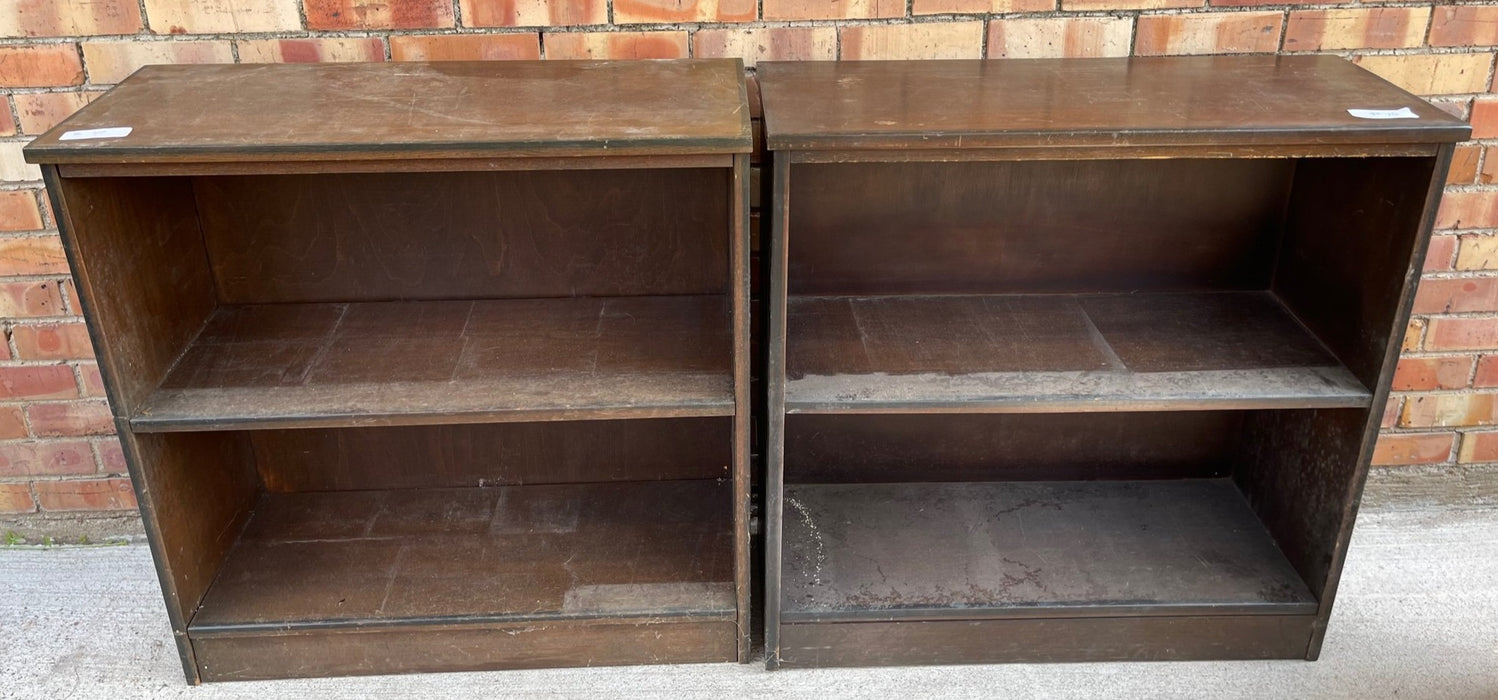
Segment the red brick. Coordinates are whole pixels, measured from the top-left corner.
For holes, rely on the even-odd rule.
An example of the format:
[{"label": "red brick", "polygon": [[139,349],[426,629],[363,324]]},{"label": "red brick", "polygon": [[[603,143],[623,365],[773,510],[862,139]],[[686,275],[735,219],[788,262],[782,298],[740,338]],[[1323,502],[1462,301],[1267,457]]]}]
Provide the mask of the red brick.
[{"label": "red brick", "polygon": [[1364,55],[1353,58],[1356,64],[1417,95],[1428,96],[1469,94],[1486,91],[1493,57],[1492,53],[1453,53],[1443,54]]},{"label": "red brick", "polygon": [[419,36],[394,36],[390,38],[392,58],[397,61],[503,60],[535,60],[540,58],[539,33],[529,32],[510,34],[475,34]]},{"label": "red brick", "polygon": [[302,23],[297,0],[143,0],[151,29],[160,34],[231,33],[249,33],[302,30]]},{"label": "red brick", "polygon": [[1478,359],[1473,382],[1473,387],[1484,388],[1498,387],[1498,355],[1483,355]]},{"label": "red brick", "polygon": [[1274,52],[1278,49],[1282,16],[1280,12],[1229,12],[1194,15],[1163,15],[1141,16],[1138,20],[1134,53],[1138,55],[1166,55],[1232,53]]},{"label": "red brick", "polygon": [[1429,42],[1431,46],[1487,46],[1498,45],[1498,7],[1477,5],[1457,5],[1435,6],[1430,29]]},{"label": "red brick", "polygon": [[1455,437],[1454,433],[1437,433],[1433,434],[1385,434],[1378,437],[1372,461],[1376,465],[1403,465],[1443,463],[1450,460]]},{"label": "red brick", "polygon": [[858,19],[902,17],[905,13],[905,0],[763,0],[763,15],[766,20]]},{"label": "red brick", "polygon": [[38,135],[50,129],[86,104],[94,93],[76,92],[51,92],[45,93],[18,94],[13,96],[22,132],[29,135]]},{"label": "red brick", "polygon": [[527,26],[550,27],[604,24],[608,22],[608,12],[605,0],[459,0],[463,25],[473,27]]},{"label": "red brick", "polygon": [[0,513],[27,513],[35,511],[36,505],[31,495],[29,487],[25,484],[0,484]]},{"label": "red brick", "polygon": [[23,415],[19,406],[0,406],[0,439],[16,439],[28,437],[28,433]]},{"label": "red brick", "polygon": [[815,27],[756,27],[698,30],[694,36],[694,56],[706,58],[740,57],[751,67],[761,60],[780,61],[831,60],[836,58],[837,45],[836,28],[828,26]]},{"label": "red brick", "polygon": [[79,85],[84,81],[83,67],[75,43],[25,46],[0,46],[0,87],[49,87]]},{"label": "red brick", "polygon": [[307,27],[314,30],[360,30],[437,28],[454,26],[453,6],[451,0],[303,0]]},{"label": "red brick", "polygon": [[648,59],[683,58],[688,55],[686,31],[653,31],[649,32],[636,32],[544,33],[543,38],[546,57],[550,59]]},{"label": "red brick", "polygon": [[1498,320],[1487,318],[1437,318],[1430,321],[1424,348],[1433,351],[1470,350],[1488,350],[1498,348]]},{"label": "red brick", "polygon": [[1473,358],[1469,356],[1456,357],[1403,358],[1399,360],[1393,380],[1393,390],[1398,391],[1424,391],[1440,389],[1457,389],[1465,387],[1473,366]]},{"label": "red brick", "polygon": [[614,22],[618,24],[647,23],[706,22],[745,22],[755,20],[757,12],[756,0],[614,0]]},{"label": "red brick", "polygon": [[1205,6],[1205,0],[1061,0],[1061,9],[1065,11],[1100,11],[1123,10],[1140,10],[1178,8],[1199,8]]},{"label": "red brick", "polygon": [[1323,0],[1211,0],[1210,5],[1213,7],[1243,7],[1263,5],[1297,5],[1318,4],[1323,3]]},{"label": "red brick", "polygon": [[106,396],[101,374],[96,364],[92,363],[80,363],[78,367],[82,380],[84,396],[93,397],[101,397]]},{"label": "red brick", "polygon": [[1403,337],[1401,347],[1401,352],[1409,352],[1421,350],[1425,329],[1425,320],[1418,318],[1413,318],[1408,322],[1405,335]]},{"label": "red brick", "polygon": [[42,317],[62,315],[66,313],[60,291],[60,282],[53,280],[0,283],[0,318]]},{"label": "red brick", "polygon": [[1498,431],[1481,431],[1464,433],[1458,461],[1462,463],[1481,463],[1498,461]]},{"label": "red brick", "polygon": [[25,476],[48,476],[94,474],[97,470],[92,449],[87,441],[24,441],[0,443],[0,476],[8,477]]},{"label": "red brick", "polygon": [[73,398],[78,396],[77,381],[70,367],[63,365],[33,365],[24,366],[0,367],[0,399],[20,399]]},{"label": "red brick", "polygon": [[123,510],[136,508],[136,500],[128,479],[122,478],[34,482],[37,498],[43,511],[109,510]]},{"label": "red brick", "polygon": [[1399,48],[1421,46],[1430,12],[1428,7],[1414,8],[1343,9],[1291,11],[1285,30],[1284,47],[1285,51],[1315,51],[1372,48]]},{"label": "red brick", "polygon": [[1381,422],[1381,428],[1386,429],[1395,427],[1402,409],[1403,403],[1403,398],[1399,396],[1390,396],[1386,403]]},{"label": "red brick", "polygon": [[25,408],[33,436],[38,437],[67,437],[114,434],[115,428],[108,404],[102,401],[77,401],[52,403],[32,403]]},{"label": "red brick", "polygon": [[90,81],[95,84],[117,83],[145,65],[162,64],[190,64],[233,63],[233,50],[228,41],[95,41],[85,42],[82,49],[89,74]]},{"label": "red brick", "polygon": [[1472,139],[1484,139],[1498,137],[1498,99],[1480,98],[1473,102],[1471,111],[1470,120],[1472,128]]},{"label": "red brick", "polygon": [[1498,311],[1498,278],[1485,277],[1481,278],[1427,279],[1421,282],[1414,303],[1414,314],[1432,314]]},{"label": "red brick", "polygon": [[11,113],[10,105],[6,99],[0,96],[0,136],[14,136],[17,132],[16,125]]},{"label": "red brick", "polygon": [[1446,235],[1437,235],[1432,237],[1423,268],[1424,272],[1440,272],[1454,270],[1454,258],[1458,244],[1458,237]]},{"label": "red brick", "polygon": [[984,29],[982,21],[938,22],[892,25],[860,25],[839,27],[840,55],[841,60],[920,60],[981,58]]},{"label": "red brick", "polygon": [[1473,191],[1471,192],[1448,192],[1442,198],[1435,225],[1439,229],[1498,228],[1498,191]]},{"label": "red brick", "polygon": [[1465,394],[1427,394],[1407,397],[1400,423],[1401,427],[1427,428],[1434,427],[1454,427],[1498,424],[1498,394],[1484,393]]},{"label": "red brick", "polygon": [[263,40],[243,40],[236,42],[241,63],[280,63],[351,62],[381,62],[385,60],[385,44],[379,37],[358,38],[275,39]]},{"label": "red brick", "polygon": [[1126,18],[1094,17],[1083,18],[995,19],[990,21],[987,48],[989,58],[1123,57],[1129,54],[1133,36],[1133,22]]},{"label": "red brick", "polygon": [[64,37],[112,34],[135,34],[143,28],[137,0],[12,0],[0,14],[0,36],[17,37]]},{"label": "red brick", "polygon": [[1455,149],[1445,184],[1454,185],[1471,184],[1477,179],[1479,158],[1484,150],[1479,146],[1460,146]]},{"label": "red brick", "polygon": [[1035,12],[1053,12],[1056,8],[1056,0],[912,0],[912,15],[935,14],[962,14],[989,13],[993,14]]},{"label": "red brick", "polygon": [[85,325],[80,322],[18,325],[13,328],[12,335],[18,359],[49,360],[92,359],[93,349]]},{"label": "red brick", "polygon": [[123,453],[121,444],[117,436],[94,440],[99,456],[99,469],[106,474],[127,474],[128,468]]},{"label": "red brick", "polygon": [[[35,192],[28,190],[0,191],[0,231],[33,231],[44,228]],[[0,274],[18,274],[9,272],[0,272]]]}]

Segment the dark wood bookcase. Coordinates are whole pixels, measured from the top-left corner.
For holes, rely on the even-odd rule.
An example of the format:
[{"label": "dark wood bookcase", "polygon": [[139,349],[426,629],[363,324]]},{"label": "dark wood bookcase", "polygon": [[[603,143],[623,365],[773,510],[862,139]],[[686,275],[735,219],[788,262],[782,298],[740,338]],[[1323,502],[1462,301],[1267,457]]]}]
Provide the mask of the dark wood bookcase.
[{"label": "dark wood bookcase", "polygon": [[[1028,61],[761,63],[758,70],[773,166],[773,229],[768,297],[767,654],[770,667],[1072,660],[1317,658],[1452,146],[1469,134],[1462,122],[1339,58],[1255,56]],[[1409,110],[1410,119],[1366,119],[1348,109]]]},{"label": "dark wood bookcase", "polygon": [[[736,660],[748,650],[748,155],[752,148],[742,64],[730,61],[163,66],[140,71],[25,149],[44,171],[113,407],[189,681],[470,669]],[[76,140],[79,131],[125,127],[129,135]]]}]

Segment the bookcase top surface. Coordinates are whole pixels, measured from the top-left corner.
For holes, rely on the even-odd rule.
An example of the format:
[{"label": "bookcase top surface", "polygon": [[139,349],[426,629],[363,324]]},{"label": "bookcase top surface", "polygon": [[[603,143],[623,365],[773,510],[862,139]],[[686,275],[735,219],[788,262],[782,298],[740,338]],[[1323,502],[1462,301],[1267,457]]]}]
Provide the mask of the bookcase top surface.
[{"label": "bookcase top surface", "polygon": [[749,153],[752,143],[741,61],[729,59],[660,61],[517,61],[343,64],[188,65],[149,66],[139,71],[25,148],[28,161],[41,163],[219,162],[274,159],[306,160]]},{"label": "bookcase top surface", "polygon": [[[773,150],[816,150],[1257,145],[1310,145],[1444,143],[1465,140],[1470,130],[1463,122],[1360,67],[1334,56],[1285,56],[1281,55],[1092,59],[824,62],[760,62],[757,71],[766,117],[767,145]],[[1360,118],[1348,110],[1375,110]]]}]

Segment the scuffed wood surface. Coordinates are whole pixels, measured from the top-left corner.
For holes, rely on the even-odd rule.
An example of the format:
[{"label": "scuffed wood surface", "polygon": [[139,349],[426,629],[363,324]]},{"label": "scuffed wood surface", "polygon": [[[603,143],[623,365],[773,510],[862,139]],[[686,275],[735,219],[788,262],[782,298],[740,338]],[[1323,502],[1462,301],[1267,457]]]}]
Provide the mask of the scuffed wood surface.
[{"label": "scuffed wood surface", "polygon": [[1267,292],[1225,293],[1110,295],[1007,295],[915,297],[791,297],[788,304],[786,407],[789,413],[936,411],[1028,412],[1238,408],[1365,407],[1372,394]]},{"label": "scuffed wood surface", "polygon": [[735,619],[729,480],[690,481],[272,494],[261,501],[189,626],[194,637],[291,629],[366,626],[405,620],[532,621],[592,618],[658,618]]},{"label": "scuffed wood surface", "polygon": [[1234,485],[1227,478],[1194,480],[895,484],[801,484],[786,486],[783,610],[784,622],[891,619],[970,619],[1013,616],[1058,617],[1227,614],[1311,614],[1317,603]]},{"label": "scuffed wood surface", "polygon": [[733,415],[731,324],[726,297],[683,296],[231,306],[221,307],[160,386],[131,418],[138,431],[412,424],[598,418]]},{"label": "scuffed wood surface", "polygon": [[[739,60],[685,60],[677,61],[517,61],[331,64],[162,65],[145,67],[25,148],[30,162],[63,163],[264,160],[268,157],[302,160],[382,159],[535,155],[634,155],[676,153],[748,153],[752,148],[749,116]],[[65,131],[126,126],[134,131],[121,139],[58,141]]]},{"label": "scuffed wood surface", "polygon": [[[1216,146],[1226,155],[1237,145],[1442,142],[1464,141],[1470,130],[1460,120],[1339,57],[1270,55],[985,61],[759,62],[757,68],[771,150],[866,149],[1195,145]],[[1369,120],[1351,117],[1348,108],[1398,109],[1409,107],[1418,119]]]}]

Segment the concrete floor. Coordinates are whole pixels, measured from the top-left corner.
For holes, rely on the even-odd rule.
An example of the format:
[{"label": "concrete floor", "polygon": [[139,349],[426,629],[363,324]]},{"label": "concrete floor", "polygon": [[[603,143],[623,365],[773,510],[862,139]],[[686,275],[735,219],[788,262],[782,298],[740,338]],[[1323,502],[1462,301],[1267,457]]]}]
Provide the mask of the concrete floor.
[{"label": "concrete floor", "polygon": [[1366,513],[1359,523],[1322,661],[1014,665],[765,672],[759,665],[714,665],[476,673],[224,684],[190,688],[184,684],[147,550],[142,544],[111,547],[19,548],[0,550],[0,698],[269,698],[628,697],[833,697],[1378,698],[1498,698],[1498,509],[1448,509]]}]

